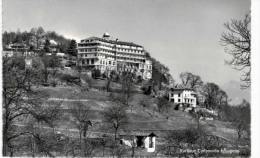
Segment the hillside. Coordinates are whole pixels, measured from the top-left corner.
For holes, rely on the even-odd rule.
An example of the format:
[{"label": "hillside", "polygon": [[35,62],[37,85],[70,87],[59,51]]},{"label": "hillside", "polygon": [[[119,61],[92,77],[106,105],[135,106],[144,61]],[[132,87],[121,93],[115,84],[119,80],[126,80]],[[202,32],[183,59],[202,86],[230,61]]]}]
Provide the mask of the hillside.
[{"label": "hillside", "polygon": [[[192,126],[196,126],[195,120],[186,112],[171,110],[169,114],[168,113],[169,118],[167,119],[165,115],[157,112],[155,103],[157,99],[141,94],[135,94],[131,99],[129,104],[134,106],[132,110],[128,109],[127,111],[128,121],[127,125],[121,131],[155,131],[160,137],[164,137],[167,131],[175,130],[179,130],[188,128]],[[108,133],[112,133],[111,129],[104,126],[103,121],[103,113],[105,109],[114,104],[109,98],[110,94],[107,92],[101,91],[93,88],[86,92],[81,92],[79,88],[75,87],[42,87],[37,89],[49,93],[52,97],[48,100],[53,101],[62,102],[63,118],[57,124],[58,128],[65,129],[73,129],[77,131],[76,127],[70,114],[70,110],[78,101],[82,102],[85,106],[90,108],[90,120],[93,120],[94,126],[90,128],[90,131],[94,133],[101,132]],[[231,127],[229,123],[225,122],[217,121],[208,121],[202,120],[201,124],[204,128],[213,134],[223,137],[231,141],[235,141],[236,137],[236,131]],[[146,98],[152,102],[149,108],[145,108],[141,107],[139,103],[142,98]]]}]

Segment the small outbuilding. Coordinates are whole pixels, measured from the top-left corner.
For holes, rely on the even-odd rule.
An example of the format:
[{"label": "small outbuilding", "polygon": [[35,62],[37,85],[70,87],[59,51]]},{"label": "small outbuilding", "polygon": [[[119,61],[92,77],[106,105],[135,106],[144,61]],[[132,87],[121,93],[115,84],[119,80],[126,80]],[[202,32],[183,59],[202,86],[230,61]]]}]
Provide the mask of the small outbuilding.
[{"label": "small outbuilding", "polygon": [[[153,152],[155,151],[156,143],[156,139],[157,135],[155,135],[152,131],[151,133],[145,132],[131,132],[130,136],[125,134],[121,135],[120,134],[121,138],[120,140],[121,144],[126,145],[131,147],[134,146],[138,148],[143,148],[147,149],[147,152]],[[129,138],[130,137],[133,139],[129,140]]]}]

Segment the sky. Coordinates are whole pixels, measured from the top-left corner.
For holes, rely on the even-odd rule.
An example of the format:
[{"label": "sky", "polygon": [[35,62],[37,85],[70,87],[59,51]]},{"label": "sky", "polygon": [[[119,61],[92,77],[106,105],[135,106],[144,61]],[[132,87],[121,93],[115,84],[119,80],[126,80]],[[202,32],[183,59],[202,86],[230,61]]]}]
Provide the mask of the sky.
[{"label": "sky", "polygon": [[123,41],[130,41],[144,46],[150,53],[154,57],[169,68],[174,79],[178,82],[180,73],[188,71],[201,76],[202,80],[206,82],[213,82],[223,86],[231,82],[239,83],[241,73],[225,64],[225,59],[229,58],[220,42],[221,33],[225,30],[223,24],[229,21],[233,18],[238,19],[242,19],[246,13],[250,13],[250,0],[3,0],[3,30],[12,31],[16,31],[19,27],[20,31],[29,30],[33,27],[41,26],[46,30],[53,30],[69,38],[73,38],[77,40],[83,39],[92,36],[100,36],[107,31],[110,35]]}]

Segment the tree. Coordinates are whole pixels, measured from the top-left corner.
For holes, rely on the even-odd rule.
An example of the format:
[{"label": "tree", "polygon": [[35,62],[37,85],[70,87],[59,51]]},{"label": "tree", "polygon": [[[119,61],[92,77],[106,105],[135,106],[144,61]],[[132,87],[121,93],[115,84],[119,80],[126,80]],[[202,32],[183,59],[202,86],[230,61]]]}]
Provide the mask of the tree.
[{"label": "tree", "polygon": [[19,116],[28,114],[28,112],[24,110],[26,105],[25,105],[22,98],[23,97],[30,94],[30,88],[28,85],[28,72],[24,71],[24,69],[16,65],[14,58],[5,58],[4,56],[3,61],[3,156],[7,156],[8,149],[13,138],[17,137],[21,135],[22,135],[22,133],[18,134],[12,134],[11,131],[11,127],[14,122],[14,120],[18,118]]},{"label": "tree", "polygon": [[144,111],[146,109],[144,108],[149,108],[150,104],[151,104],[149,100],[146,98],[142,98],[139,103],[143,108]]},{"label": "tree", "polygon": [[127,117],[125,107],[120,104],[121,103],[116,103],[116,104],[112,106],[107,108],[104,113],[104,121],[110,125],[114,130],[114,136],[115,140],[117,139],[117,135],[118,131],[123,125],[127,123]]},{"label": "tree", "polygon": [[72,110],[71,108],[71,111],[72,115],[75,120],[75,123],[79,131],[80,142],[80,146],[81,150],[84,154],[84,156],[86,156],[85,153],[86,146],[84,147],[82,147],[82,135],[84,138],[84,145],[86,145],[86,139],[87,133],[89,126],[92,126],[92,124],[90,120],[90,108],[85,106],[82,102],[77,102],[75,106],[74,105]]},{"label": "tree", "polygon": [[69,47],[67,50],[67,54],[71,55],[72,56],[77,56],[77,43],[73,38],[70,42]]},{"label": "tree", "polygon": [[193,73],[188,72],[184,72],[180,74],[180,78],[183,86],[185,86],[187,88],[191,88],[195,90],[203,85],[203,81],[202,81],[200,76],[192,74]]},{"label": "tree", "polygon": [[111,79],[112,81],[111,77],[107,77],[106,90],[108,92],[110,92],[111,88],[110,90],[111,83]]},{"label": "tree", "polygon": [[152,92],[152,84],[153,86],[152,80],[148,80],[150,81],[144,82],[144,83],[141,89],[142,89],[143,93],[146,95],[150,95]]},{"label": "tree", "polygon": [[203,92],[202,92],[205,97],[205,101],[204,103],[206,108],[215,109],[221,109],[221,105],[222,106],[225,104],[227,104],[228,97],[226,93],[221,89],[220,89],[218,85],[214,83],[205,83],[207,84],[203,86]]},{"label": "tree", "polygon": [[190,110],[190,113],[194,120],[195,120],[197,124],[197,128],[199,131],[200,127],[200,117],[204,115],[200,112],[202,111],[195,111],[195,110],[194,108],[191,112]]},{"label": "tree", "polygon": [[169,84],[173,84],[174,80],[169,71],[169,68],[163,64],[159,62],[159,61],[152,57],[150,55],[147,51],[146,53],[146,57],[152,61],[152,78],[154,86],[157,85],[159,88],[160,91],[163,87],[162,88],[162,83]]},{"label": "tree", "polygon": [[23,42],[22,35],[20,31],[20,30],[19,28],[16,32],[16,36],[14,40],[14,43],[22,43]]},{"label": "tree", "polygon": [[29,134],[32,132],[25,130],[17,130],[14,124],[20,119],[24,119],[24,118],[29,116],[34,118],[38,120],[42,120],[47,123],[50,124],[56,119],[54,109],[44,108],[39,114],[39,108],[42,109],[41,105],[42,105],[44,100],[46,100],[47,95],[36,91],[31,88],[33,82],[34,75],[32,75],[32,71],[30,69],[26,69],[22,66],[18,65],[14,57],[11,58],[5,57],[3,59],[3,93],[2,91],[3,97],[3,155],[6,156],[8,155],[8,151],[12,156],[13,141],[17,138],[23,135]]},{"label": "tree", "polygon": [[133,82],[133,78],[132,74],[127,72],[123,72],[121,83],[122,85],[121,90],[123,97],[124,101],[124,105],[125,103],[128,107],[129,103],[129,100],[132,95],[133,91],[133,86],[134,86]]},{"label": "tree", "polygon": [[167,98],[162,97],[158,98],[157,106],[159,111],[160,112],[168,112],[169,108],[170,108],[170,104],[168,100],[166,99]]},{"label": "tree", "polygon": [[[45,102],[41,104],[37,104],[29,109],[30,114],[28,119],[30,120],[27,126],[26,127],[26,131],[28,135],[29,138],[31,138],[32,155],[34,156],[36,152],[35,153],[36,149],[37,146],[38,152],[43,153],[49,156],[53,157],[53,154],[50,152],[54,150],[57,152],[61,150],[62,145],[58,140],[55,130],[56,123],[61,117],[60,109],[61,105],[62,102]],[[47,130],[45,129],[49,127],[53,129],[51,130]]]},{"label": "tree", "polygon": [[101,71],[98,69],[93,69],[92,72],[92,77],[96,79],[97,78],[101,77]]},{"label": "tree", "polygon": [[36,28],[32,28],[30,32],[32,34],[32,36],[33,34],[36,39],[36,48],[39,49],[40,43],[40,39],[43,38],[43,37],[45,33],[44,29],[40,26],[41,27]]},{"label": "tree", "polygon": [[44,49],[45,53],[50,53],[50,43],[49,39],[46,39],[44,45]]},{"label": "tree", "polygon": [[246,88],[250,87],[251,83],[251,79],[250,75],[251,69],[251,35],[250,28],[251,20],[251,16],[247,14],[244,18],[243,20],[238,20],[232,19],[231,22],[228,22],[224,24],[225,28],[226,28],[226,32],[223,32],[221,38],[221,43],[225,48],[225,52],[231,55],[232,59],[226,62],[234,68],[240,71],[243,73],[241,77],[242,84],[242,88]]},{"label": "tree", "polygon": [[55,76],[57,71],[57,69],[60,65],[60,61],[57,56],[53,54],[54,55],[49,56],[45,55],[41,57],[44,67],[42,71],[44,76],[44,82],[47,83],[48,83],[48,78],[50,74],[53,76]]},{"label": "tree", "polygon": [[[187,155],[185,155],[189,153],[178,153],[178,149],[188,148],[184,145],[186,144],[190,145],[192,148],[192,145],[197,144],[199,143],[199,139],[203,138],[206,136],[206,132],[203,128],[197,129],[198,128],[189,127],[189,128],[182,130],[175,130],[170,132],[165,136],[166,144],[166,151],[168,151],[168,154],[177,154],[175,153],[181,154],[177,156],[183,156],[187,157]],[[174,147],[175,151],[173,152],[171,152],[171,147]]]},{"label": "tree", "polygon": [[237,131],[238,139],[242,138],[242,133],[245,132],[247,133],[249,139],[250,137],[250,124],[251,120],[250,115],[250,103],[245,100],[243,100],[242,103],[237,106],[229,106],[229,109],[225,112],[228,121],[232,122],[232,123],[236,130]]}]

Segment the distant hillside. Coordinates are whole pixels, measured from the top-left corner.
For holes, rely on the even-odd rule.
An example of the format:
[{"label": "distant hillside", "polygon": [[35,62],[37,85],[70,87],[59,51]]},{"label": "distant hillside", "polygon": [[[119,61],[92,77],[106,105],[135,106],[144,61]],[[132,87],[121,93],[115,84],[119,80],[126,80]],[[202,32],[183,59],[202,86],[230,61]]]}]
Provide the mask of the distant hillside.
[{"label": "distant hillside", "polygon": [[250,102],[251,102],[250,95],[251,97],[251,91],[250,87],[249,89],[241,89],[240,86],[240,82],[232,80],[233,81],[230,81],[221,86],[227,93],[230,99],[233,99],[230,102],[231,105],[235,105],[241,103],[243,99],[245,99]]}]

